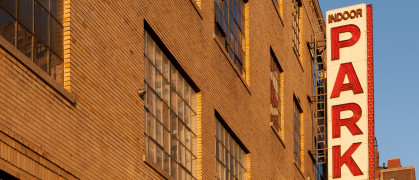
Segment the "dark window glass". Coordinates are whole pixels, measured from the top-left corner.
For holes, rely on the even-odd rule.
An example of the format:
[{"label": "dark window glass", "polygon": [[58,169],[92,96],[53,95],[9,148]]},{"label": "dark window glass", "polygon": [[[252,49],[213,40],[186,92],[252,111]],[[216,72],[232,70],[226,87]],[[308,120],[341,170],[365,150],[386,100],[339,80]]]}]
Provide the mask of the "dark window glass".
[{"label": "dark window glass", "polygon": [[53,17],[57,19],[62,25],[63,23],[63,0],[51,0],[51,11],[50,11]]},{"label": "dark window glass", "polygon": [[52,78],[55,79],[58,84],[63,84],[64,72],[64,68],[63,70],[64,64],[63,60],[56,55],[54,53],[50,52],[50,71],[49,71]]},{"label": "dark window glass", "polygon": [[227,6],[228,2],[226,0],[222,0],[224,1],[224,4],[222,8],[224,9],[224,17],[227,24],[228,21],[228,14],[229,16],[228,9],[228,4]]},{"label": "dark window glass", "polygon": [[48,24],[48,13],[37,3],[35,3],[35,36],[37,37],[43,42],[48,45],[48,29],[49,31]]},{"label": "dark window glass", "polygon": [[244,51],[242,47],[245,43],[244,35],[242,31],[243,27],[242,26],[243,15],[242,11],[244,10],[244,4],[243,0],[215,0],[215,4],[216,22],[217,23],[215,32],[217,36],[217,38],[221,43],[225,44],[225,48],[234,64],[235,64],[238,70],[242,75],[244,79],[246,72],[245,73],[244,55],[245,57]]},{"label": "dark window glass", "polygon": [[13,45],[15,44],[15,20],[8,14],[2,9],[0,9],[0,35],[2,36],[9,42]]},{"label": "dark window glass", "polygon": [[34,63],[38,65],[43,70],[47,73],[48,73],[48,49],[46,45],[41,41],[39,41],[39,39],[35,37],[35,52]]},{"label": "dark window glass", "polygon": [[32,32],[33,24],[32,17],[33,19],[33,0],[19,0],[18,3],[18,21],[22,23],[24,27],[25,27],[31,32]]},{"label": "dark window glass", "polygon": [[31,58],[32,56],[32,34],[19,23],[18,25],[17,40],[17,48],[24,54],[28,57]]},{"label": "dark window glass", "polygon": [[19,179],[6,172],[2,170],[0,170],[0,180],[4,180],[2,179],[7,180],[19,180]]},{"label": "dark window glass", "polygon": [[16,0],[0,0],[0,7],[1,7],[11,14],[14,17],[16,17]]},{"label": "dark window glass", "polygon": [[50,36],[51,44],[51,48],[59,57],[63,58],[63,27],[55,20],[51,20],[51,32]]},{"label": "dark window glass", "polygon": [[49,0],[37,0],[45,9],[49,10]]},{"label": "dark window glass", "polygon": [[294,152],[295,162],[298,167],[301,168],[301,115],[302,113],[296,102],[294,102],[294,110],[293,114],[294,124]]},{"label": "dark window glass", "polygon": [[294,48],[298,56],[299,56],[300,52],[300,16],[300,7],[301,5],[300,0],[293,0],[293,14],[292,12],[293,18],[293,27],[292,25],[293,31],[293,42]]}]

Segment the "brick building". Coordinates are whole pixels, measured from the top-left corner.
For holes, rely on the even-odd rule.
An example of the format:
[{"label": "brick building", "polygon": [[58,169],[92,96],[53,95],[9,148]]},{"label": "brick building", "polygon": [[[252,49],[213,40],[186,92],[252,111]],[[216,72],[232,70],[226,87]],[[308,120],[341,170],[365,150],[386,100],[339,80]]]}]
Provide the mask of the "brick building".
[{"label": "brick building", "polygon": [[316,41],[315,32],[324,30],[320,8],[316,0],[187,0],[127,1],[15,0],[0,0],[0,175],[7,178],[38,179],[227,179],[323,179],[323,165],[316,165],[316,145],[315,130],[317,123],[314,116],[317,107],[313,104],[315,64],[313,55],[322,52],[313,50],[311,42]]},{"label": "brick building", "polygon": [[386,168],[384,163],[382,167],[377,167],[376,170],[376,179],[381,180],[416,180],[415,171],[415,170],[414,166],[410,166],[402,167],[401,164],[400,158],[393,158],[395,159],[390,159],[389,158],[388,163]]}]

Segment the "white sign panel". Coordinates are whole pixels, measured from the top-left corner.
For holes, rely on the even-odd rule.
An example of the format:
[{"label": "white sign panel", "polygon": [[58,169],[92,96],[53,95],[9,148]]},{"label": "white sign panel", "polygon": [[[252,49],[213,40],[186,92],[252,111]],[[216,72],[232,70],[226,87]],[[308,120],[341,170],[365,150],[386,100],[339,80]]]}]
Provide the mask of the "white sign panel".
[{"label": "white sign panel", "polygon": [[327,123],[328,131],[328,179],[369,179],[369,130],[369,90],[368,51],[367,14],[371,10],[365,3],[353,6],[332,10],[326,12],[327,50],[327,86],[328,92],[327,101],[328,119]]}]

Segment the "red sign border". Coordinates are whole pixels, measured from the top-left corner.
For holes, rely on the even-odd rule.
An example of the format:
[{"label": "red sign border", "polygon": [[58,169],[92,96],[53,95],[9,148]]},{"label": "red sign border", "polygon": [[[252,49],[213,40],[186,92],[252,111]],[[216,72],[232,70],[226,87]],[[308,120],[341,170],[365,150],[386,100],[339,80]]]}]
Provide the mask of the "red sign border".
[{"label": "red sign border", "polygon": [[367,5],[367,50],[368,74],[368,136],[369,170],[369,178],[370,180],[374,180],[375,178],[375,154],[374,149],[375,143],[374,120],[374,86],[373,53],[373,28],[372,9],[372,5]]}]

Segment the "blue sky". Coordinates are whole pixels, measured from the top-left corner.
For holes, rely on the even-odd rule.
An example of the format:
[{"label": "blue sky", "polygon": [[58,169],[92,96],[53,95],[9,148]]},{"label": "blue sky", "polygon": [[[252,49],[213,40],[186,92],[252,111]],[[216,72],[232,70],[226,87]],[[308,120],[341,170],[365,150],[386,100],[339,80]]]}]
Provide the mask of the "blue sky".
[{"label": "blue sky", "polygon": [[[419,60],[418,56],[419,48],[419,18],[416,17],[419,10],[419,0],[362,0],[319,0],[324,15],[327,10],[329,10],[364,3],[373,5],[374,40],[375,100],[375,126],[376,134],[380,156],[380,165],[392,158],[400,158],[402,166],[414,166],[417,170],[419,166],[419,88]],[[418,169],[416,175],[418,176]]]}]

